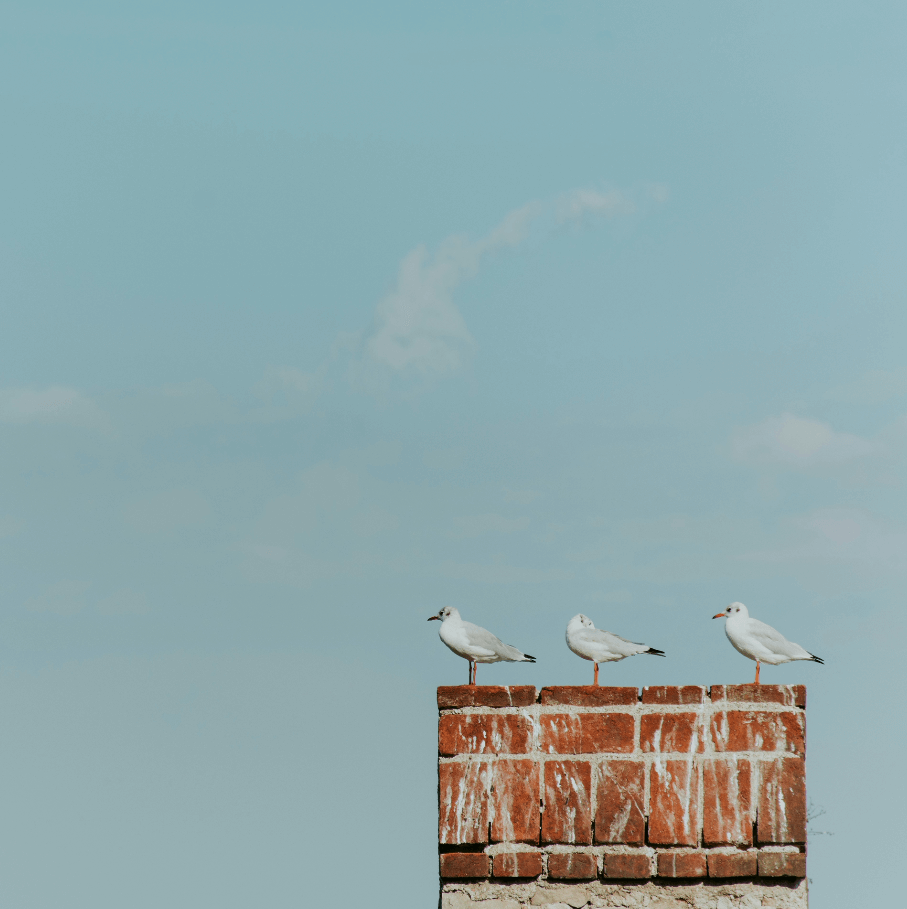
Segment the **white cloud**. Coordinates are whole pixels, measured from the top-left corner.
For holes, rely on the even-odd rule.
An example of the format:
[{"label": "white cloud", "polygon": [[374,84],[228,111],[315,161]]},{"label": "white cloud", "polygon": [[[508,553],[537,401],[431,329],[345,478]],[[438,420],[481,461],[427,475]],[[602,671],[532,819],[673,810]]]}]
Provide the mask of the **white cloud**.
[{"label": "white cloud", "polygon": [[834,431],[829,424],[784,412],[780,417],[772,417],[758,424],[738,430],[732,438],[732,449],[735,456],[743,462],[762,464],[777,464],[798,467],[810,467],[841,464],[884,451],[883,446],[855,435]]},{"label": "white cloud", "polygon": [[622,214],[632,214],[635,210],[635,206],[631,199],[623,193],[615,190],[603,193],[593,189],[576,189],[558,196],[555,202],[555,214],[559,223],[582,221],[592,216],[614,216]]},{"label": "white cloud", "polygon": [[102,427],[107,425],[107,416],[92,400],[76,389],[63,386],[51,386],[45,389],[27,388],[16,388],[0,389],[0,423],[21,424],[59,424],[84,427]]},{"label": "white cloud", "polygon": [[286,366],[278,367],[267,367],[263,377],[256,385],[254,391],[264,405],[263,409],[255,411],[255,418],[264,422],[268,422],[292,418],[307,413],[312,407],[322,388],[322,375],[304,372],[298,368]]},{"label": "white cloud", "polygon": [[472,240],[462,235],[449,236],[432,254],[423,244],[411,250],[401,262],[395,286],[377,305],[374,326],[365,343],[365,359],[369,364],[398,373],[413,373],[424,376],[445,374],[461,368],[474,350],[474,341],[453,298],[458,286],[476,274],[483,259],[496,251],[519,246],[528,238],[532,224],[544,218],[557,224],[583,223],[593,218],[616,216],[634,211],[633,201],[619,191],[602,192],[592,189],[577,189],[560,195],[548,204],[534,201],[512,211],[484,239]]}]

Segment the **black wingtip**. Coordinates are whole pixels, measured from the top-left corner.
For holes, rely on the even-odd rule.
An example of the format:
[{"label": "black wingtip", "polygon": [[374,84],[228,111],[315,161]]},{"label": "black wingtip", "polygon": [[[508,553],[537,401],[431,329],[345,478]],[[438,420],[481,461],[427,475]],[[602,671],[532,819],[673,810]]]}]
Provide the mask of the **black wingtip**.
[{"label": "black wingtip", "polygon": [[666,656],[665,652],[654,648],[650,648],[643,652],[653,655],[662,656],[662,657]]},{"label": "black wingtip", "polygon": [[820,664],[824,664],[824,660],[821,658],[814,655],[811,655],[811,659],[816,662]]},{"label": "black wingtip", "polygon": [[526,654],[524,654],[525,660],[534,663],[536,662],[536,658],[530,655]]}]

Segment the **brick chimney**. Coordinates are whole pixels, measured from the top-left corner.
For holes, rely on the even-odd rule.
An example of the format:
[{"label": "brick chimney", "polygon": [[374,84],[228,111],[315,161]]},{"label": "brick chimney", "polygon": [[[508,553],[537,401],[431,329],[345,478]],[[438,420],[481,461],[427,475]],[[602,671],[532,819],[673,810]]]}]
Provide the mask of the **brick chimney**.
[{"label": "brick chimney", "polygon": [[553,907],[657,906],[661,909],[724,909],[758,906],[792,909],[806,908],[805,686],[766,685],[669,687],[543,687],[454,686],[439,688],[439,849],[442,909],[518,909],[548,905]]}]

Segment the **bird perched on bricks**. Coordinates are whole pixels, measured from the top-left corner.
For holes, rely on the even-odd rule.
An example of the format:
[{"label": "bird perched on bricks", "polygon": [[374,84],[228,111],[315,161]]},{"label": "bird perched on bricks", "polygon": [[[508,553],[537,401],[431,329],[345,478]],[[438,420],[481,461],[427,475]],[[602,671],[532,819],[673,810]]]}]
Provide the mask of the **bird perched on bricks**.
[{"label": "bird perched on bricks", "polygon": [[437,620],[442,623],[439,629],[439,637],[454,653],[469,661],[469,685],[475,685],[477,662],[490,663],[504,661],[516,661],[535,662],[535,658],[503,642],[489,631],[474,624],[463,620],[456,608],[446,606],[441,608],[437,614],[429,617],[428,621]]},{"label": "bird perched on bricks", "polygon": [[630,656],[644,653],[660,656],[665,656],[664,652],[643,644],[634,643],[608,631],[596,629],[591,619],[581,613],[571,619],[567,626],[566,641],[569,648],[580,657],[595,662],[594,684],[598,685],[598,667],[600,662],[618,661]]},{"label": "bird perched on bricks", "polygon": [[755,684],[759,685],[761,662],[776,665],[798,660],[808,660],[823,664],[824,660],[808,652],[801,646],[788,640],[774,628],[756,619],[750,617],[746,606],[739,602],[733,602],[722,612],[716,614],[713,618],[726,618],[725,632],[730,642],[737,651],[756,662]]}]

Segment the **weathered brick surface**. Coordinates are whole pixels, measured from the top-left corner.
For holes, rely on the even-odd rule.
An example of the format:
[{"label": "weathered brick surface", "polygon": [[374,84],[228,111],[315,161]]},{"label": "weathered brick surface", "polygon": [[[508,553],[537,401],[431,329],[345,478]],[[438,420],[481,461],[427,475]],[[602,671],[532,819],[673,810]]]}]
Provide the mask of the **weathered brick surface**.
[{"label": "weathered brick surface", "polygon": [[585,706],[589,707],[637,704],[639,697],[637,689],[630,687],[593,686],[550,686],[542,689],[540,703],[546,705]]},{"label": "weathered brick surface", "polygon": [[488,877],[490,865],[489,856],[483,853],[449,853],[440,855],[440,877],[446,879],[472,879]]},{"label": "weathered brick surface", "polygon": [[544,871],[542,854],[537,852],[500,853],[493,857],[492,872],[494,877],[503,878],[534,878],[540,876]]},{"label": "weathered brick surface", "polygon": [[604,762],[597,769],[598,776],[595,815],[595,843],[620,843],[634,845],[643,845],[645,838],[645,764],[641,761],[616,759]]},{"label": "weathered brick surface", "polygon": [[540,718],[540,747],[543,752],[554,754],[628,753],[634,751],[634,717],[625,713],[591,713],[587,714],[543,714]]},{"label": "weathered brick surface", "polygon": [[713,878],[754,877],[757,873],[757,852],[748,852],[746,853],[709,853],[708,858],[708,866],[709,876]]},{"label": "weathered brick surface", "polygon": [[659,853],[657,857],[657,872],[659,877],[686,878],[699,878],[707,876],[707,856],[704,852],[683,853],[671,851]]},{"label": "weathered brick surface", "polygon": [[667,845],[683,845],[694,846],[698,844],[698,831],[697,827],[699,795],[698,768],[693,760],[662,760],[652,764],[650,778],[649,839],[652,844]]},{"label": "weathered brick surface", "polygon": [[442,715],[439,720],[439,754],[446,756],[468,753],[527,753],[533,744],[532,721],[525,717],[516,715],[486,714],[460,715]]},{"label": "weathered brick surface", "polygon": [[760,777],[757,825],[757,837],[760,843],[773,844],[802,843],[806,841],[806,802],[804,761],[800,758],[783,758],[769,762],[760,762]]},{"label": "weathered brick surface", "polygon": [[540,819],[539,766],[531,760],[498,760],[490,766],[489,773],[491,836],[492,842],[505,842],[537,844],[539,840]]},{"label": "weathered brick surface", "polygon": [[711,725],[713,748],[718,752],[741,751],[781,751],[803,755],[805,748],[805,733],[803,712],[794,710],[770,712],[743,710],[719,711],[712,716]]},{"label": "weathered brick surface", "polygon": [[642,704],[677,705],[696,704],[705,703],[707,698],[706,686],[650,686],[642,689]]},{"label": "weathered brick surface", "polygon": [[463,763],[443,763],[439,765],[439,842],[446,845],[459,844],[482,844],[488,841],[488,800],[490,780],[490,763],[480,761],[470,761]]},{"label": "weathered brick surface", "polygon": [[640,734],[640,747],[644,752],[657,753],[695,753],[704,751],[707,728],[703,719],[696,713],[669,713],[665,714],[653,713],[643,715],[641,719]]},{"label": "weathered brick surface", "polygon": [[711,698],[712,702],[725,701],[733,703],[770,703],[802,708],[806,707],[806,688],[802,685],[762,685],[746,684],[744,685],[714,685],[711,689]]},{"label": "weathered brick surface", "polygon": [[705,845],[751,845],[753,814],[751,783],[752,768],[749,759],[729,758],[707,759],[703,765],[703,841]]},{"label": "weathered brick surface", "polygon": [[550,878],[559,880],[578,879],[589,880],[597,878],[598,872],[596,856],[592,854],[578,853],[553,853],[548,855],[548,873]]},{"label": "weathered brick surface", "polygon": [[609,878],[628,879],[643,879],[652,877],[651,858],[645,854],[605,854],[604,859],[604,875]]},{"label": "weathered brick surface", "polygon": [[801,853],[780,853],[760,851],[758,859],[758,875],[769,877],[791,877],[802,878],[806,876],[806,855]]},{"label": "weathered brick surface", "polygon": [[544,778],[544,811],[542,817],[541,835],[543,843],[591,844],[591,763],[583,761],[549,761],[545,763]]},{"label": "weathered brick surface", "polygon": [[446,709],[477,706],[478,707],[512,707],[529,706],[536,702],[537,693],[534,686],[439,686],[437,692],[438,709]]}]

